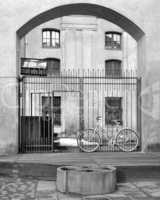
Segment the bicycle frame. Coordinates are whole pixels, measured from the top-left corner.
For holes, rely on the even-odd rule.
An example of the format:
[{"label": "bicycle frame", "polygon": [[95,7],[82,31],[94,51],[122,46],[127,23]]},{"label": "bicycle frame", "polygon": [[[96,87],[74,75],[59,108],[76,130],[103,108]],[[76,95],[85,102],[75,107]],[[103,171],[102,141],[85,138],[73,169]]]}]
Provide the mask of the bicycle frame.
[{"label": "bicycle frame", "polygon": [[[102,122],[101,118],[98,118],[97,121],[96,127],[93,129],[86,129],[84,132],[86,132],[88,137],[91,132],[91,139],[92,137],[92,136],[96,138],[96,140],[91,140],[91,142],[89,138],[89,140],[84,139],[84,140],[82,143],[84,146],[81,146],[81,143],[82,139],[83,141],[83,130],[82,132],[77,139],[80,149],[86,152],[93,152],[97,150],[101,145],[108,144],[109,148],[111,148],[111,149],[116,145],[120,149],[123,151],[131,151],[135,150],[138,145],[139,141],[136,131],[130,128],[124,127],[126,128],[121,128],[120,123],[119,124],[116,120],[115,122],[115,126],[112,126],[111,129],[112,133],[110,137],[108,134],[108,127],[107,130],[107,134],[103,134],[106,133],[106,129],[103,128]],[[93,149],[86,149],[83,147],[85,146],[85,142],[90,146],[91,144],[95,146],[94,147]],[[132,144],[127,142],[130,142],[134,137],[131,136],[135,136],[135,140],[132,141],[135,141],[134,146],[129,146],[128,148],[128,144],[130,145]],[[98,139],[98,143],[97,141]]]},{"label": "bicycle frame", "polygon": [[[128,127],[121,128],[120,123],[115,120],[112,121],[116,124],[114,125],[116,126],[112,125],[112,130],[115,129],[115,133],[114,136],[109,137],[107,138],[108,140],[108,144],[110,145],[114,145],[112,146],[116,145],[116,138],[119,132],[127,129],[132,129]],[[102,136],[103,138],[103,133],[104,133],[107,131],[103,128],[102,123],[102,118],[98,117],[100,118],[96,117],[98,118],[97,121],[96,127],[93,129],[95,134],[96,133],[100,136],[101,142],[102,145],[103,141],[101,140],[103,140]],[[132,130],[135,132],[136,132],[133,128]],[[102,135],[99,133],[102,132]],[[101,131],[99,130],[100,128],[101,130]]]}]

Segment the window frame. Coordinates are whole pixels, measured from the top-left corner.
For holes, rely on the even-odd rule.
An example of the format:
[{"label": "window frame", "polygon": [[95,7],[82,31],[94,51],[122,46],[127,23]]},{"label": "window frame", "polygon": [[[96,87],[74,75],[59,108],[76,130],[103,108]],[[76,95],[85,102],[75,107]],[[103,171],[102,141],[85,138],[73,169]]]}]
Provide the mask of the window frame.
[{"label": "window frame", "polygon": [[[42,30],[42,48],[51,48],[56,49],[60,48],[60,30],[59,29],[51,28],[45,28],[43,29]],[[53,42],[52,33],[53,32],[58,33],[59,38],[58,39],[58,46],[53,46],[52,40]],[[49,39],[49,45],[44,45],[44,41],[43,43],[44,39],[43,34],[45,31],[49,31],[49,36],[50,34]],[[54,39],[56,39],[55,37]]]},{"label": "window frame", "polygon": [[[118,59],[108,59],[110,60],[105,60],[105,77],[114,78],[122,77],[122,61]],[[106,67],[107,69],[107,63],[111,62],[109,63],[114,62],[121,64],[120,65],[120,72],[117,76],[116,72],[115,74],[110,74],[108,73],[107,75],[106,71],[107,73]],[[111,73],[113,70],[112,68]]]},{"label": "window frame", "polygon": [[[41,96],[41,100],[42,104],[41,107],[42,105],[41,110],[42,116],[46,116],[51,115],[50,118],[52,115],[53,113],[54,115],[54,125],[57,126],[61,126],[62,124],[62,109],[61,104],[62,106],[62,101],[61,96],[53,96],[55,97],[49,96],[43,96],[45,95]],[[48,104],[47,104],[43,104],[44,101],[46,103],[45,100],[43,101],[44,100],[42,99],[46,99]],[[57,102],[57,100],[59,104],[58,106],[54,104],[56,103],[54,102]],[[50,111],[49,108],[51,108],[51,109]],[[52,107],[53,104],[53,108],[50,107]],[[47,114],[46,112],[47,110]]]},{"label": "window frame", "polygon": [[[121,97],[105,97],[105,125],[112,125],[114,124],[109,121],[108,119],[108,122],[106,118],[107,116],[106,115],[107,111],[106,110],[107,106],[106,105],[107,99],[110,100],[114,100],[115,99],[120,100],[120,108],[117,108],[120,116],[120,119],[115,119],[119,121],[120,121],[120,125],[123,125],[123,98]],[[113,120],[115,120],[114,118]]]},{"label": "window frame", "polygon": [[[105,49],[110,50],[122,50],[122,33],[120,32],[112,31],[109,31],[105,32]],[[119,36],[120,38],[119,43],[120,41],[120,47],[116,46],[118,45],[113,45],[107,46],[106,43],[107,43],[106,40],[106,35],[109,34],[107,35],[111,34],[112,36],[112,41],[110,42],[114,43],[114,36]]]},{"label": "window frame", "polygon": [[[46,68],[46,72],[47,76],[60,76],[61,70],[61,60],[57,58],[48,57],[48,58],[43,59],[45,60],[47,64]],[[49,66],[47,65],[49,65],[49,61],[54,61],[58,63],[59,63],[59,71],[58,69],[57,73],[53,74],[49,74],[48,71]]]}]

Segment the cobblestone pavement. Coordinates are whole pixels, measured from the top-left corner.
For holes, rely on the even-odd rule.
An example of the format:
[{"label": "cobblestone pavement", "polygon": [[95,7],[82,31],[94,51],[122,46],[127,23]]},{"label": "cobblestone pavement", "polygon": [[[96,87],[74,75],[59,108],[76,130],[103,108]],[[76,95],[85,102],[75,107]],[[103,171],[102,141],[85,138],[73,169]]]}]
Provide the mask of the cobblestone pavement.
[{"label": "cobblestone pavement", "polygon": [[139,182],[125,183],[121,183],[117,184],[117,189],[114,193],[105,195],[93,196],[83,196],[85,197],[74,195],[68,195],[57,192],[56,191],[56,186],[55,181],[44,181],[42,180],[24,179],[16,177],[0,177],[0,200],[160,200],[160,181],[149,181]]}]

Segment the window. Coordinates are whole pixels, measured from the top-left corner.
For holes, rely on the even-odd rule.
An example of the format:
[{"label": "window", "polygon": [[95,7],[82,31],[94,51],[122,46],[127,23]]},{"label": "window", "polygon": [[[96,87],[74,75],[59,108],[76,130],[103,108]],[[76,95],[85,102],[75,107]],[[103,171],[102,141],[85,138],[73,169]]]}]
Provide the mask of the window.
[{"label": "window", "polygon": [[61,97],[57,96],[53,98],[53,111],[55,115],[54,122],[55,125],[61,125]]},{"label": "window", "polygon": [[119,60],[108,60],[106,61],[105,62],[105,73],[106,77],[118,77],[122,75],[121,65],[121,61]]},{"label": "window", "polygon": [[106,32],[105,35],[105,47],[108,49],[121,49],[121,33],[111,32]]},{"label": "window", "polygon": [[42,32],[42,46],[45,47],[59,48],[60,46],[60,32],[59,30],[51,29],[43,29]]},{"label": "window", "polygon": [[[57,96],[53,97],[53,105],[53,109],[51,109],[52,105],[51,104],[51,100],[52,98],[47,96],[42,96],[42,116],[53,116],[51,115],[54,114],[54,125],[61,125],[61,97]],[[51,114],[51,110],[53,110],[53,113],[52,113]]]},{"label": "window", "polygon": [[47,63],[47,75],[51,76],[55,75],[59,75],[60,73],[60,60],[55,58],[49,58],[45,59]]},{"label": "window", "polygon": [[122,98],[120,97],[106,97],[105,100],[105,124],[107,125],[109,124],[113,124],[112,120],[116,120],[120,121],[121,125],[122,123]]}]

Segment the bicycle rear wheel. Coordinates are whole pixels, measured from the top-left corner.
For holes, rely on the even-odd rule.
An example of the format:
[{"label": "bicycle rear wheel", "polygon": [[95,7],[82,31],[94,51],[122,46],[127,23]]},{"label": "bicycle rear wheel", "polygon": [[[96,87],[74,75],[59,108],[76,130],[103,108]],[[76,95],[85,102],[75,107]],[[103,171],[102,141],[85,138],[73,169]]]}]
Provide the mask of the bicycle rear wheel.
[{"label": "bicycle rear wheel", "polygon": [[117,134],[116,139],[116,143],[121,150],[126,152],[130,152],[136,150],[137,147],[139,143],[139,139],[138,136],[134,130],[130,129],[123,129]]},{"label": "bicycle rear wheel", "polygon": [[77,136],[77,143],[80,149],[85,152],[93,152],[97,150],[99,148],[100,144],[100,138],[99,134],[92,129],[88,129],[86,130],[80,131],[78,135]]}]

